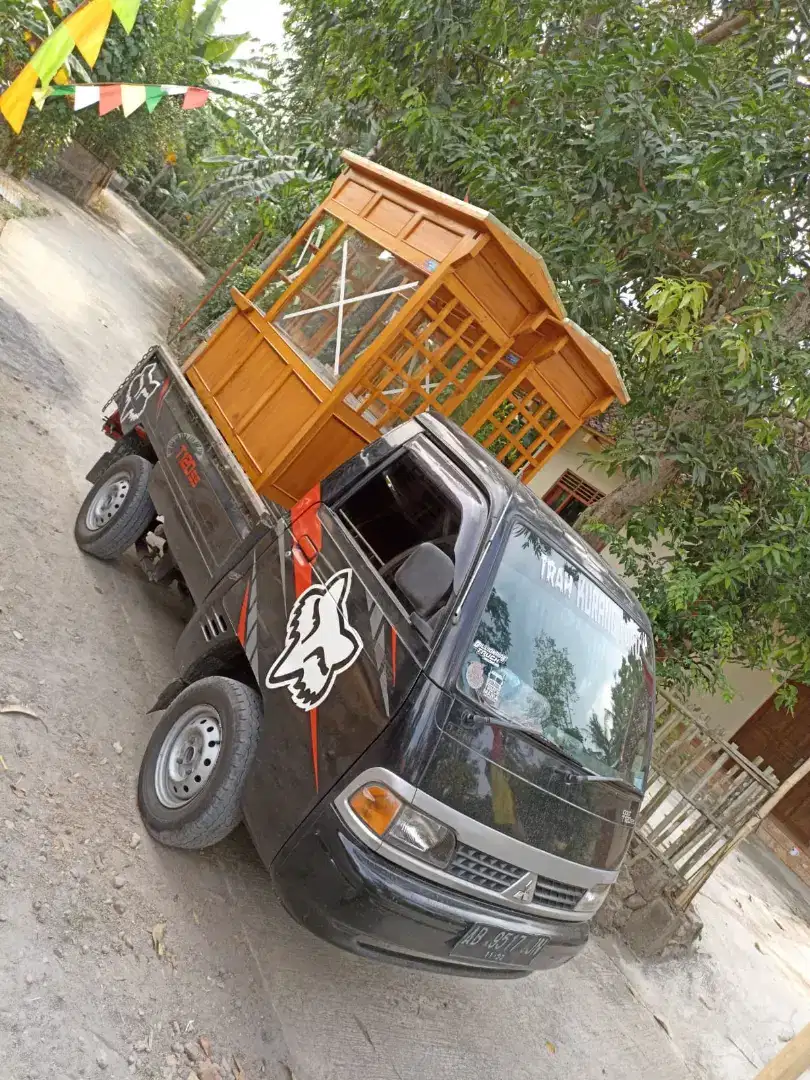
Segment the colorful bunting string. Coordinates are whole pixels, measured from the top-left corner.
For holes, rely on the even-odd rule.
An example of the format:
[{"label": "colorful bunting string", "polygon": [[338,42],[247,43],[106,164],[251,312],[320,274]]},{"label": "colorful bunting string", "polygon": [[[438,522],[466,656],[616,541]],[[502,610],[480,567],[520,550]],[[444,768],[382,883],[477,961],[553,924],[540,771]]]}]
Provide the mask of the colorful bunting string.
[{"label": "colorful bunting string", "polygon": [[64,20],[37,50],[22,71],[0,97],[0,111],[17,135],[21,132],[39,80],[43,89],[49,86],[75,47],[91,68],[95,65],[114,12],[128,34],[131,32],[142,0],[86,0],[83,4]]},{"label": "colorful bunting string", "polygon": [[103,116],[121,107],[125,117],[129,116],[144,104],[151,114],[162,99],[168,96],[183,96],[182,108],[186,110],[200,108],[209,101],[210,91],[204,88],[173,85],[113,84],[67,84],[34,89],[32,96],[35,104],[41,110],[49,98],[73,96],[75,112],[98,104],[99,115]]}]

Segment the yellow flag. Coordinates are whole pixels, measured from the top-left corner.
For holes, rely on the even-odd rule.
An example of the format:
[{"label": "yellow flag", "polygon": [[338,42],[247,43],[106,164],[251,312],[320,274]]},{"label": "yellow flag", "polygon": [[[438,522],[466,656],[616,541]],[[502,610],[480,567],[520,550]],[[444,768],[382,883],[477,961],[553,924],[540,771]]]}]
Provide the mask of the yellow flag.
[{"label": "yellow flag", "polygon": [[89,65],[94,66],[105,38],[113,12],[111,0],[91,0],[86,6],[77,10],[66,22],[76,47]]},{"label": "yellow flag", "polygon": [[9,87],[0,97],[0,111],[16,134],[20,135],[31,101],[33,92],[37,85],[38,76],[30,61],[20,74]]}]

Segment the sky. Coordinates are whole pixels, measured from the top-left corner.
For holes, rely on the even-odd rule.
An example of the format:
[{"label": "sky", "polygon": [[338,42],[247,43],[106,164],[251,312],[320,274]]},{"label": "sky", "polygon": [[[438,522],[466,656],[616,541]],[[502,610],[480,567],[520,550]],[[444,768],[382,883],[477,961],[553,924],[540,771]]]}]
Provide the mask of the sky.
[{"label": "sky", "polygon": [[277,0],[228,0],[218,30],[222,33],[232,33],[249,32],[255,37],[266,43],[272,43],[279,47],[283,44],[283,21],[285,13],[284,5]]}]

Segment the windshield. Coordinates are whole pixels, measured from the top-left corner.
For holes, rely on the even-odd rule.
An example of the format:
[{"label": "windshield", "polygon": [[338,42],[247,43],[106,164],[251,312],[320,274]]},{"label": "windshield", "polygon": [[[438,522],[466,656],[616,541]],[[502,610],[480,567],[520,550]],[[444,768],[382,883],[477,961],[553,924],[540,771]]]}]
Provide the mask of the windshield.
[{"label": "windshield", "polygon": [[543,737],[587,769],[605,776],[620,778],[643,790],[649,722],[654,701],[650,637],[577,567],[569,563],[527,527],[518,524],[513,530],[487,604],[460,672],[460,688],[485,708]]}]

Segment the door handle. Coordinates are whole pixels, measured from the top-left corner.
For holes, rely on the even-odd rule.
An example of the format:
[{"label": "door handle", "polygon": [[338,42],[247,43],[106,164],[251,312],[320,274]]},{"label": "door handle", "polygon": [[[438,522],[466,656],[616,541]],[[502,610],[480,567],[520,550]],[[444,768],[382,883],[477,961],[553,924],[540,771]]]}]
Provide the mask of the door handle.
[{"label": "door handle", "polygon": [[297,546],[308,563],[314,562],[318,554],[318,549],[315,544],[308,535],[305,534],[297,539]]}]

